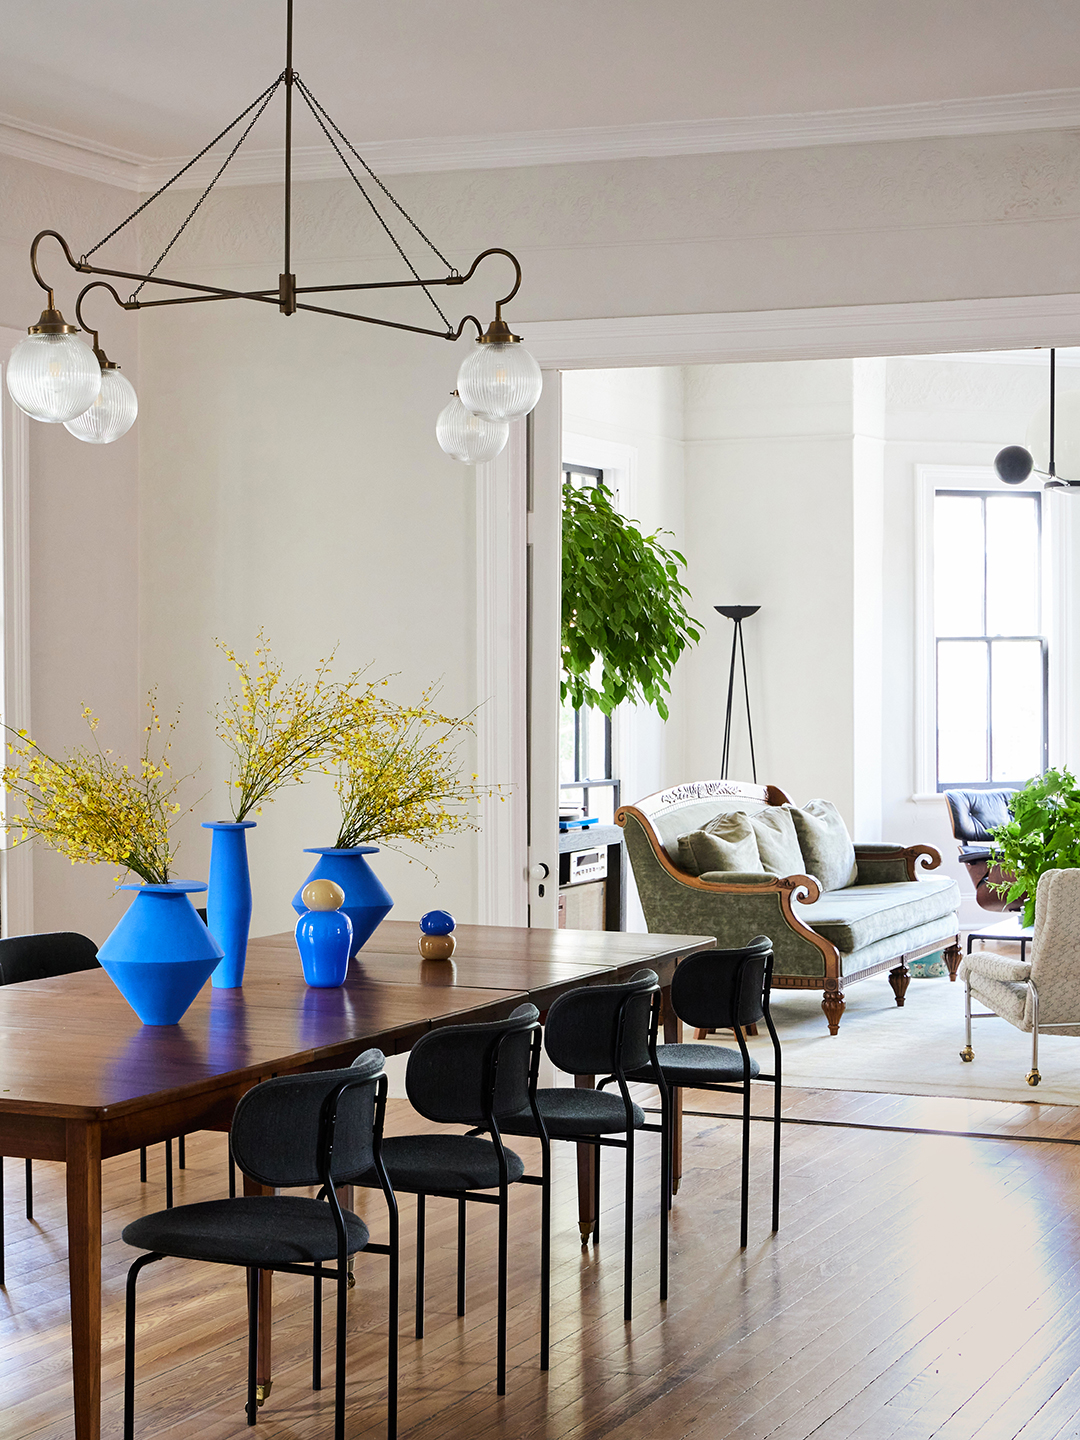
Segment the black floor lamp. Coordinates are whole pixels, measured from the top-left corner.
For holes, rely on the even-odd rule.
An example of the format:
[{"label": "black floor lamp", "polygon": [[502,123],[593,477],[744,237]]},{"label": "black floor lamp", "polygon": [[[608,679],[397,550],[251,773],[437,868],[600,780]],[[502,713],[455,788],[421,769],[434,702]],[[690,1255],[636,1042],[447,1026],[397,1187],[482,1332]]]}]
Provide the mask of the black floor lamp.
[{"label": "black floor lamp", "polygon": [[743,620],[758,612],[761,607],[757,605],[715,605],[714,610],[734,622],[733,642],[730,662],[720,779],[727,779],[730,758],[733,702],[737,654],[741,659],[742,673],[753,781],[757,782],[756,767],[742,626]]}]

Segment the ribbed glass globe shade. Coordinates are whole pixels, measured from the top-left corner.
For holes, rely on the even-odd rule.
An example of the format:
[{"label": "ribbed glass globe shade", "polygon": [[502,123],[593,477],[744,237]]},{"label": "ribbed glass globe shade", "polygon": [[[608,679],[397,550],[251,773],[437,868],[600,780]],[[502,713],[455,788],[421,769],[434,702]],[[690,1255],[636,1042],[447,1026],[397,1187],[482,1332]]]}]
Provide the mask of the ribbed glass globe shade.
[{"label": "ribbed glass globe shade", "polygon": [[108,444],[123,436],[133,425],[138,413],[138,405],[136,393],[132,385],[116,368],[106,368],[101,373],[101,389],[96,399],[81,415],[65,423],[65,428],[78,439],[95,444]]},{"label": "ribbed glass globe shade", "polygon": [[535,407],[542,390],[542,377],[539,364],[520,342],[482,344],[477,342],[472,353],[464,361],[458,374],[457,389],[461,400],[467,410],[491,420],[507,420],[526,415]]},{"label": "ribbed glass globe shade", "polygon": [[75,419],[93,403],[101,388],[101,370],[94,352],[74,334],[38,334],[23,340],[11,353],[7,370],[7,386],[13,401],[31,418],[48,423],[62,423]]},{"label": "ribbed glass globe shade", "polygon": [[440,414],[436,423],[436,435],[441,448],[454,458],[468,464],[480,464],[491,460],[501,452],[507,441],[510,426],[506,420],[491,420],[474,414],[467,410],[458,397],[454,396]]}]

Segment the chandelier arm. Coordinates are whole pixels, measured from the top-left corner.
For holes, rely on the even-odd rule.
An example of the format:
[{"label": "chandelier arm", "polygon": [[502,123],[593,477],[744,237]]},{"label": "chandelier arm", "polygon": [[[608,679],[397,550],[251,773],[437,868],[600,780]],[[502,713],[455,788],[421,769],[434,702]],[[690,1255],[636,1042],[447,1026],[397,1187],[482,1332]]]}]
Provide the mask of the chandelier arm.
[{"label": "chandelier arm", "polygon": [[513,253],[501,247],[491,247],[480,253],[473,262],[468,272],[461,276],[457,283],[466,283],[471,279],[480,263],[490,255],[501,255],[509,259],[515,268],[515,283],[506,296],[496,302],[496,319],[501,319],[502,306],[507,304],[516,296],[522,281],[522,274],[521,265]]},{"label": "chandelier arm", "polygon": [[355,173],[327,126],[318,107],[303,82],[297,79],[296,86],[328,142],[334,150],[385,232],[414,278],[415,282],[420,285],[435,310],[450,330],[451,323],[422,281],[415,267]]},{"label": "chandelier arm", "polygon": [[124,220],[80,258],[85,261],[124,228],[199,161],[257,106],[277,89],[282,82],[282,76],[278,76],[276,80],[265,90],[221,132]]},{"label": "chandelier arm", "polygon": [[[97,266],[82,261],[75,263],[74,268],[81,272],[150,283],[199,292],[188,299],[215,298],[228,299],[273,297],[276,304],[278,291],[242,292],[226,288],[175,280],[155,275],[146,275],[136,272],[128,272]],[[163,302],[132,300],[121,302],[126,310],[148,308]]]},{"label": "chandelier arm", "polygon": [[39,245],[42,240],[49,237],[56,239],[62,247],[65,257],[70,265],[76,270],[80,268],[79,263],[75,260],[66,240],[58,231],[47,229],[37,233],[32,242],[30,252],[30,262],[33,275],[38,285],[46,291],[48,296],[48,309],[54,308],[54,290],[42,277],[38,268],[37,258]]},{"label": "chandelier arm", "polygon": [[102,280],[96,280],[91,282],[80,291],[75,304],[75,312],[76,318],[81,328],[93,337],[93,350],[101,362],[104,358],[99,342],[99,332],[87,324],[82,313],[82,304],[84,299],[90,291],[99,288],[106,290],[112,295],[119,307],[126,308],[125,303],[111,284]]},{"label": "chandelier arm", "polygon": [[125,309],[142,309],[226,300],[241,299],[258,301],[275,305],[279,305],[279,288],[273,290],[252,292],[227,292],[192,295],[156,300],[140,300],[134,303],[122,302]]},{"label": "chandelier arm", "polygon": [[475,317],[470,315],[463,318],[456,329],[450,327],[445,331],[411,325],[390,320],[307,304],[298,304],[296,309],[342,318],[348,319],[430,336],[456,342],[460,338],[466,324],[471,323],[476,326],[478,335],[483,334],[483,327]]}]

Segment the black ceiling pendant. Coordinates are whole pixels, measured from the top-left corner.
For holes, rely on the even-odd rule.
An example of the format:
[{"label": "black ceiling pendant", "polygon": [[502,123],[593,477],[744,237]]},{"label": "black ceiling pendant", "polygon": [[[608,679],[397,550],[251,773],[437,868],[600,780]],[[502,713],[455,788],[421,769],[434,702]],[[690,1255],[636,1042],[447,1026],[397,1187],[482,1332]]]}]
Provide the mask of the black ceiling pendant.
[{"label": "black ceiling pendant", "polygon": [[1057,476],[1055,464],[1056,355],[1056,350],[1051,347],[1049,373],[1049,455],[1047,471],[1036,470],[1032,453],[1023,446],[1011,445],[1004,448],[995,456],[994,467],[1003,483],[1014,485],[1023,484],[1033,473],[1045,476],[1044,488],[1080,488],[1080,480],[1070,480]]}]

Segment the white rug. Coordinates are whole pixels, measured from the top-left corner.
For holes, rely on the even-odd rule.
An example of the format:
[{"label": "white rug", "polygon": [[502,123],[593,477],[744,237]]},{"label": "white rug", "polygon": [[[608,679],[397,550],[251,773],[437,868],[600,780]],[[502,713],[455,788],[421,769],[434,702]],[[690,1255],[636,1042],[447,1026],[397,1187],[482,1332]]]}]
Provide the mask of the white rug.
[{"label": "white rug", "polygon": [[[821,992],[774,990],[771,1010],[782,1044],[784,1084],[799,1087],[1070,1105],[1080,1104],[1080,1037],[1039,1035],[1040,1086],[1028,1087],[1025,1078],[1031,1067],[1031,1037],[998,1018],[973,1020],[974,1062],[965,1064],[958,1056],[964,1044],[963,982],[944,979],[912,979],[903,1009],[897,1009],[886,975],[855,984],[845,994],[847,1007],[837,1036],[830,1037],[821,1007]],[[764,1069],[771,1072],[771,1043],[763,1025],[761,1035],[748,1043]],[[715,1037],[717,1043],[732,1046],[731,1033]]]}]

